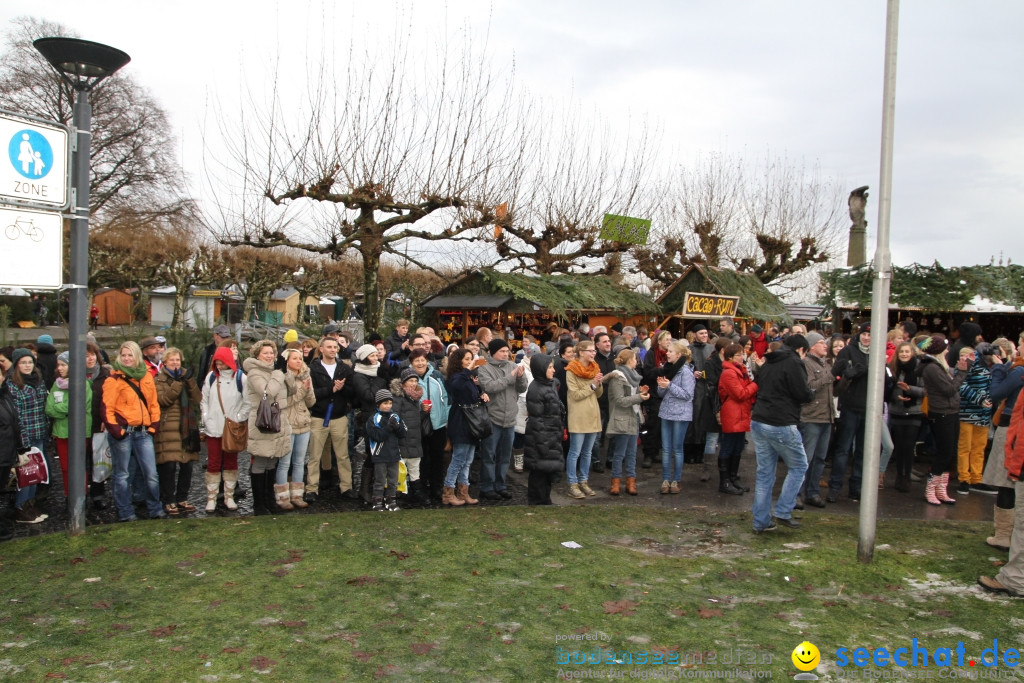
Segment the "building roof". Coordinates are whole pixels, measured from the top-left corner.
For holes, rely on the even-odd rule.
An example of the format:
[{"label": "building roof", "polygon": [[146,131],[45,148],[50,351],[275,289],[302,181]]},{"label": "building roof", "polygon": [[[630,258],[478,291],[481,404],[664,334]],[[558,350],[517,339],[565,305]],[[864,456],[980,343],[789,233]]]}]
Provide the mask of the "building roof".
[{"label": "building roof", "polygon": [[753,274],[703,265],[691,265],[678,280],[666,289],[657,300],[664,314],[672,314],[681,310],[686,291],[739,297],[738,312],[739,316],[760,320],[771,320],[789,324],[793,321],[781,300],[775,295]]}]

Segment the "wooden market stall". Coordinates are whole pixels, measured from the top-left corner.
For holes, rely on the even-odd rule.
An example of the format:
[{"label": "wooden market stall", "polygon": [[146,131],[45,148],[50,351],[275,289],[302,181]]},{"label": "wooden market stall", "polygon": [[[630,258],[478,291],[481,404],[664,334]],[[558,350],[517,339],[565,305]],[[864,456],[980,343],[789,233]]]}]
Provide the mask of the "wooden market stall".
[{"label": "wooden market stall", "polygon": [[691,265],[677,281],[667,288],[657,300],[663,314],[663,320],[658,327],[672,332],[674,336],[680,336],[699,321],[715,332],[718,328],[716,320],[726,315],[735,318],[737,332],[744,333],[755,322],[773,322],[790,324],[792,320],[781,300],[769,290],[755,275],[702,265]]},{"label": "wooden market stall", "polygon": [[553,321],[569,329],[583,322],[609,325],[619,321],[625,324],[644,324],[656,318],[660,308],[649,297],[617,284],[601,275],[565,275],[535,276],[513,273],[502,273],[488,269],[473,271],[419,304],[426,310],[440,338],[446,343],[463,339],[481,327],[503,332],[512,331],[515,346],[519,346],[525,333],[540,339],[548,324]]}]

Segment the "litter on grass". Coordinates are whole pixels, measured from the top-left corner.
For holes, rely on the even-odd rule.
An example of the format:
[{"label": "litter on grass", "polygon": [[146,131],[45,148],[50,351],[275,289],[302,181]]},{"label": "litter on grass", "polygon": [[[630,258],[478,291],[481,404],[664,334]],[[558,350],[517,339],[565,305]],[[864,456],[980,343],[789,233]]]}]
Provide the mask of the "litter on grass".
[{"label": "litter on grass", "polygon": [[574,541],[570,541],[566,542],[562,542],[561,545],[565,547],[575,549],[582,548],[582,546]]}]

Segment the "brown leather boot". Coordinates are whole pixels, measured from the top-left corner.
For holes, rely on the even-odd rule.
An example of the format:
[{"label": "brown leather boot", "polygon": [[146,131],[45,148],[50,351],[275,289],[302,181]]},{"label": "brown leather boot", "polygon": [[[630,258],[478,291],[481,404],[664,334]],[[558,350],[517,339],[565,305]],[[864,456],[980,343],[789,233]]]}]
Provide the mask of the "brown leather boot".
[{"label": "brown leather boot", "polygon": [[618,496],[620,494],[621,478],[612,478],[609,491],[610,495]]},{"label": "brown leather boot", "polygon": [[479,501],[471,497],[470,497],[468,485],[461,484],[457,484],[456,490],[458,498],[465,503],[472,505],[476,505]]},{"label": "brown leather boot", "polygon": [[627,477],[625,481],[626,488],[626,492],[630,495],[637,495],[636,481],[635,477]]},{"label": "brown leather boot", "polygon": [[465,504],[465,502],[456,496],[454,487],[444,487],[442,490],[442,505],[460,506]]}]

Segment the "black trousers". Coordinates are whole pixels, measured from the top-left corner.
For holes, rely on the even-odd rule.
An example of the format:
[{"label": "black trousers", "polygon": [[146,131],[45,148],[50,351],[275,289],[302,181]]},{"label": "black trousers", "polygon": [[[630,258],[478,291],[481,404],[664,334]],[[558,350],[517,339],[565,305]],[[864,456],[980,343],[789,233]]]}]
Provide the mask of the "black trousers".
[{"label": "black trousers", "polygon": [[937,414],[933,412],[929,416],[928,420],[936,443],[936,454],[931,467],[931,474],[938,475],[949,472],[955,467],[957,459],[959,432],[959,413]]},{"label": "black trousers", "polygon": [[893,458],[896,464],[897,474],[904,477],[910,476],[915,453],[917,436],[920,430],[920,419],[905,420],[894,418],[890,420],[890,431],[893,441]]},{"label": "black trousers", "polygon": [[423,457],[420,463],[420,480],[425,482],[431,494],[439,497],[443,488],[444,477],[447,471],[447,466],[445,462],[445,447],[447,439],[447,433],[446,426],[433,431],[430,435],[423,438]]},{"label": "black trousers", "polygon": [[552,503],[550,496],[551,489],[553,484],[560,480],[561,472],[542,472],[535,470],[530,470],[528,475],[527,498],[528,505],[551,505]]},{"label": "black trousers", "polygon": [[157,469],[161,501],[165,504],[187,501],[189,497],[189,492],[191,487],[193,462],[181,463],[173,461],[157,464]]}]

